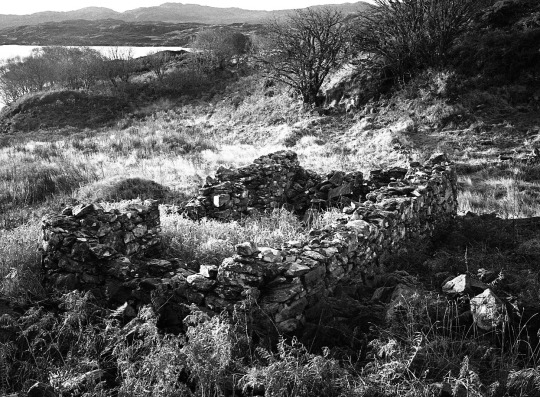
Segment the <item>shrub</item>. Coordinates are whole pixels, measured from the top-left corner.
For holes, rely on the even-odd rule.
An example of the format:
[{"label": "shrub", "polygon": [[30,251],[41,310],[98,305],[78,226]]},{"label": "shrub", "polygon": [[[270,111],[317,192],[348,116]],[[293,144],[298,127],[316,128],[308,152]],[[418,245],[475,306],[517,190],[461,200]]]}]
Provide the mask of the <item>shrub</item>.
[{"label": "shrub", "polygon": [[200,61],[207,70],[211,70],[217,68],[222,70],[234,60],[239,64],[241,59],[248,51],[250,44],[249,37],[245,36],[244,34],[227,29],[204,29],[199,32],[191,46],[199,51],[198,55]]},{"label": "shrub", "polygon": [[228,378],[234,364],[234,348],[233,327],[224,317],[218,316],[210,318],[201,312],[196,312],[189,317],[192,324],[188,329],[186,334],[188,341],[180,351],[185,355],[191,378],[197,382],[197,389],[202,397],[218,396],[223,394],[223,390],[230,387]]},{"label": "shrub", "polygon": [[137,199],[138,198],[142,200],[151,199],[162,200],[166,195],[169,189],[153,181],[139,178],[131,178],[113,177],[107,179],[98,181],[80,188],[76,194],[76,198],[81,201],[116,201]]},{"label": "shrub", "polygon": [[329,350],[325,350],[322,356],[309,353],[307,349],[294,338],[289,345],[283,338],[279,340],[277,356],[259,348],[258,352],[266,362],[266,366],[253,367],[240,379],[239,383],[245,394],[258,388],[264,388],[265,396],[272,397],[308,397],[312,396],[335,397],[346,395],[351,395],[352,390],[348,374],[336,360],[329,358]]},{"label": "shrub", "polygon": [[157,321],[155,315],[149,307],[143,307],[139,312],[136,318],[123,329],[118,330],[111,326],[108,337],[113,348],[113,354],[111,358],[118,366],[118,376],[121,381],[117,396],[124,397],[132,396],[143,397],[187,397],[192,395],[190,391],[181,381],[181,376],[186,368],[186,362],[181,350],[184,339],[173,335],[161,335],[156,325]]},{"label": "shrub", "polygon": [[466,30],[470,22],[477,11],[483,5],[483,1],[473,0],[407,0],[403,1],[383,0],[375,0],[375,8],[370,12],[361,14],[357,37],[358,50],[372,55],[362,61],[374,69],[388,69],[392,78],[399,80],[406,80],[415,75],[417,71],[432,66],[446,65],[450,51],[459,38]]},{"label": "shrub", "polygon": [[540,40],[540,28],[526,31],[490,31],[480,34],[476,32],[465,37],[456,47],[453,51],[453,64],[460,72],[472,76],[480,74],[488,81],[492,83],[524,80],[525,81],[540,77],[538,70],[540,70],[540,53],[537,45]]},{"label": "shrub", "polygon": [[24,303],[28,302],[32,297],[38,297],[43,295],[43,289],[40,283],[41,276],[39,271],[40,261],[40,255],[38,249],[38,243],[41,237],[41,230],[39,220],[32,223],[24,224],[11,230],[0,230],[0,285],[1,295],[13,302]]}]

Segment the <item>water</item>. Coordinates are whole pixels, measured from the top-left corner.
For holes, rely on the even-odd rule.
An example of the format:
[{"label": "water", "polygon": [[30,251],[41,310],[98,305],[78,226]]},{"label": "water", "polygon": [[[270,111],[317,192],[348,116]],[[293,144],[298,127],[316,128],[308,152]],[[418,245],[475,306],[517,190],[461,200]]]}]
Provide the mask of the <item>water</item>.
[{"label": "water", "polygon": [[[126,51],[131,50],[132,56],[136,58],[160,51],[167,50],[179,51],[180,50],[189,50],[188,48],[180,47],[144,47],[122,46],[90,46],[89,48],[95,49],[105,55],[112,49],[117,49],[123,53]],[[9,45],[0,46],[0,63],[5,60],[11,58],[18,56],[22,57],[26,57],[30,55],[33,49],[41,48],[41,46],[10,45]]]}]

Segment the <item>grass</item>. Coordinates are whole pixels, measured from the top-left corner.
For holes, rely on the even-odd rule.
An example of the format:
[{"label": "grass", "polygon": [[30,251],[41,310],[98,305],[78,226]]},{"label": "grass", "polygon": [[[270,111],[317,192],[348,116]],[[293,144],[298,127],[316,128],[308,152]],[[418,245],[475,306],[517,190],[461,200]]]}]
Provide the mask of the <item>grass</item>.
[{"label": "grass", "polygon": [[459,210],[463,213],[470,211],[476,213],[495,213],[504,218],[523,218],[536,217],[540,215],[540,210],[538,203],[540,196],[540,181],[538,177],[538,165],[511,164],[500,167],[495,166],[483,168],[476,172],[460,176],[459,183],[461,188],[458,199],[459,203]]},{"label": "grass", "polygon": [[[289,240],[307,240],[309,228],[284,209],[228,223],[206,220],[194,222],[174,213],[175,206],[196,194],[199,186],[220,167],[245,166],[261,155],[286,148],[297,151],[301,165],[323,174],[332,170],[361,171],[425,160],[432,151],[445,150],[458,162],[460,212],[492,213],[508,219],[538,216],[539,165],[530,164],[493,165],[501,153],[536,144],[538,137],[524,131],[535,127],[512,120],[491,122],[484,116],[473,115],[470,110],[485,102],[502,107],[513,106],[491,95],[472,92],[460,105],[443,99],[453,76],[434,72],[392,98],[380,100],[374,114],[333,115],[321,116],[302,111],[300,102],[280,86],[265,87],[259,75],[243,77],[194,101],[164,99],[118,120],[116,124],[93,129],[70,128],[0,136],[0,297],[25,305],[44,297],[39,268],[40,216],[80,200],[110,200],[144,198],[156,190],[165,204],[161,214],[164,257],[176,257],[185,263],[219,265],[224,258],[234,255],[234,245],[250,240],[261,246],[277,247]],[[186,325],[187,338],[160,334],[155,314],[145,307],[127,328],[94,306],[90,296],[63,297],[62,310],[55,314],[34,306],[9,322],[18,333],[17,346],[0,346],[9,358],[10,390],[26,389],[25,379],[49,381],[66,394],[69,381],[106,364],[116,368],[116,389],[121,396],[186,396],[249,395],[262,390],[273,396],[319,395],[324,396],[431,396],[433,383],[444,383],[457,392],[464,387],[471,396],[512,372],[525,384],[529,378],[522,368],[536,369],[539,349],[531,344],[524,351],[526,323],[514,330],[502,347],[498,335],[482,336],[470,329],[456,329],[457,303],[426,292],[418,295],[401,308],[400,316],[367,332],[362,354],[349,345],[317,352],[293,339],[282,339],[274,346],[264,346],[252,336],[246,316],[209,318],[194,312],[197,321]],[[535,300],[538,288],[538,271],[532,250],[534,235],[510,223],[492,224],[474,218],[433,249],[432,269],[408,257],[411,267],[427,285],[435,283],[435,266],[443,277],[467,271],[474,273],[482,268],[502,275],[498,283],[509,287],[519,298]],[[111,387],[100,382],[84,386],[89,396],[105,396]],[[321,227],[340,216],[339,211],[318,214],[310,226]],[[9,321],[0,316],[0,325]]]},{"label": "grass", "polygon": [[[281,247],[286,241],[306,241],[309,231],[295,215],[283,209],[278,209],[268,214],[261,214],[238,221],[226,223],[203,219],[198,223],[176,214],[161,213],[163,244],[166,248],[165,254],[172,257],[178,257],[187,262],[194,262],[200,264],[210,264],[219,265],[226,258],[235,255],[235,245],[248,241],[252,241],[260,247]],[[314,227],[321,227],[332,222],[341,213],[335,211],[318,214],[312,223]]]},{"label": "grass", "polygon": [[38,251],[38,245],[41,238],[41,226],[39,222],[35,222],[23,224],[11,230],[0,230],[0,264],[1,296],[8,297],[14,302],[25,304],[32,298],[41,297],[45,294],[41,285],[40,264],[40,255]]}]

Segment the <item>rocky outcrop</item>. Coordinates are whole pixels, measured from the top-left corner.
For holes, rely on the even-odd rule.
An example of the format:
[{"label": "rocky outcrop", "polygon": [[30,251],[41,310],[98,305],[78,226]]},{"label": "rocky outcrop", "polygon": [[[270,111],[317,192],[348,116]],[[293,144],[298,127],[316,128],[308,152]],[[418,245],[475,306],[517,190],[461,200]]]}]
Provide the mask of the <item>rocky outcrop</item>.
[{"label": "rocky outcrop", "polygon": [[430,238],[438,227],[447,227],[456,214],[457,202],[456,175],[452,164],[443,156],[436,156],[424,165],[412,163],[410,169],[396,168],[389,170],[372,172],[370,181],[363,181],[362,174],[333,172],[324,178],[301,169],[293,152],[281,152],[260,158],[254,165],[237,170],[220,170],[215,180],[208,181],[200,196],[191,208],[194,214],[227,219],[242,215],[251,207],[259,209],[287,205],[297,210],[319,203],[330,206],[335,199],[343,207],[343,217],[335,223],[320,230],[312,230],[305,241],[290,241],[281,247],[258,247],[250,241],[236,246],[236,256],[224,260],[220,266],[200,265],[199,269],[190,269],[177,262],[157,259],[140,260],[158,245],[159,218],[155,201],[108,212],[94,205],[82,206],[67,210],[61,215],[45,216],[44,221],[43,263],[49,277],[59,285],[98,290],[100,295],[118,303],[152,302],[159,309],[160,321],[168,326],[180,326],[188,304],[194,304],[216,312],[227,309],[248,298],[255,301],[280,332],[293,331],[304,323],[307,310],[322,299],[331,296],[338,285],[353,280],[360,284],[368,284],[376,274],[383,272],[392,254],[409,249],[416,241]]}]

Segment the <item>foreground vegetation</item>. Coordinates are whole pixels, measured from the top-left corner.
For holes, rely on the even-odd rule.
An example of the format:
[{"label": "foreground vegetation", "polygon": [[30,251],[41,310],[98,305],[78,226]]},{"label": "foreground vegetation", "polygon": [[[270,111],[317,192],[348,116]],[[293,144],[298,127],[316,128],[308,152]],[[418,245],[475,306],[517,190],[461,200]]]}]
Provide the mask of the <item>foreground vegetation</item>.
[{"label": "foreground vegetation", "polygon": [[[310,396],[537,396],[540,382],[538,336],[539,246],[537,225],[540,165],[535,150],[540,139],[538,60],[533,39],[538,33],[537,13],[523,15],[518,11],[535,3],[515,0],[486,8],[469,30],[465,28],[442,59],[377,68],[382,58],[352,73],[345,65],[329,74],[326,104],[332,103],[331,88],[345,87],[345,94],[357,93],[355,107],[347,109],[341,98],[325,109],[307,107],[304,95],[273,79],[247,55],[224,51],[191,58],[164,59],[159,69],[138,70],[123,80],[116,70],[113,81],[98,77],[87,90],[59,85],[15,99],[2,113],[0,144],[0,392],[26,391],[36,380],[50,384],[57,394],[97,396],[217,396],[221,395]],[[120,200],[152,197],[162,200],[163,256],[194,264],[218,264],[234,252],[234,244],[253,239],[261,246],[278,246],[284,241],[304,238],[312,227],[320,227],[339,216],[338,212],[320,213],[308,223],[283,210],[231,223],[191,222],[175,212],[219,166],[243,166],[262,154],[285,148],[298,152],[301,164],[322,173],[337,169],[364,170],[425,160],[433,151],[446,151],[456,162],[459,180],[459,219],[449,232],[421,249],[393,257],[389,271],[373,286],[346,285],[295,335],[279,335],[257,327],[258,306],[249,299],[234,311],[213,316],[193,308],[182,335],[163,334],[151,308],[142,306],[130,321],[121,310],[103,309],[90,293],[74,291],[63,295],[46,290],[42,282],[39,251],[41,215],[80,201],[100,201],[107,207]],[[463,273],[480,277],[517,307],[522,319],[508,319],[502,328],[486,334],[460,316],[462,301],[440,295],[440,285],[448,277]],[[413,292],[397,311],[394,293],[404,286]],[[483,62],[466,62],[474,52]],[[217,38],[207,33],[200,46]],[[496,61],[492,54],[508,54]],[[484,216],[463,215],[470,211]]]}]

